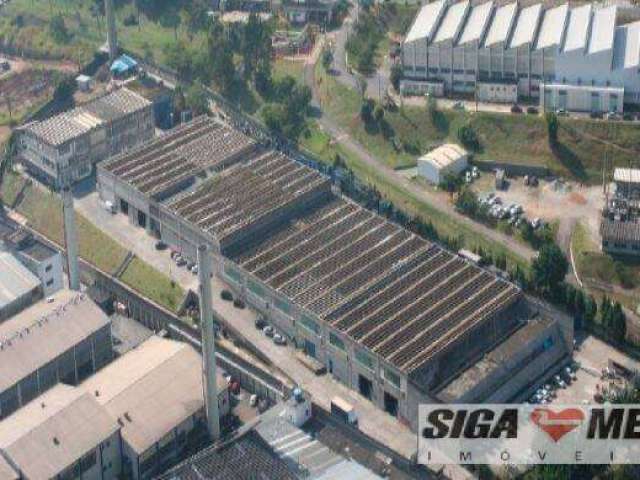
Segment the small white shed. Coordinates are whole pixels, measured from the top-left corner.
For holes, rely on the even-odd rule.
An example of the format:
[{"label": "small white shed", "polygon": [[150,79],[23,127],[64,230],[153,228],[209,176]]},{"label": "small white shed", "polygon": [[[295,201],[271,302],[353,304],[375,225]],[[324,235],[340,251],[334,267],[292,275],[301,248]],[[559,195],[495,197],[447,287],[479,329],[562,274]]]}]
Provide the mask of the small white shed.
[{"label": "small white shed", "polygon": [[85,92],[87,92],[91,90],[92,86],[92,78],[86,75],[82,74],[76,77],[76,82],[79,90]]},{"label": "small white shed", "polygon": [[436,148],[418,159],[418,175],[423,178],[436,185],[442,182],[446,174],[450,173],[454,175],[458,175],[468,167],[468,152],[463,148],[456,144],[445,144]]}]

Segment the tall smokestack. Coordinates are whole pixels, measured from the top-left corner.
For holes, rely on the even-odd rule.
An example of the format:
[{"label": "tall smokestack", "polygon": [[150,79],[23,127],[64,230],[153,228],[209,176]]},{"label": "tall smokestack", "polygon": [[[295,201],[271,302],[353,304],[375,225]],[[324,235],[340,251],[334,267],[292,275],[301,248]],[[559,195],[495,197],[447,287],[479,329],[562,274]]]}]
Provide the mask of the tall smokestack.
[{"label": "tall smokestack", "polygon": [[75,218],[74,205],[73,196],[70,187],[67,186],[62,189],[63,207],[64,233],[66,250],[69,282],[69,289],[79,291],[80,289],[78,259],[78,247]]},{"label": "tall smokestack", "polygon": [[212,301],[211,280],[212,262],[209,250],[206,245],[199,245],[197,253],[199,284],[200,317],[203,357],[203,383],[207,421],[210,436],[214,440],[218,439],[220,435],[216,366]]},{"label": "tall smokestack", "polygon": [[116,59],[118,51],[117,40],[116,26],[115,13],[113,2],[113,0],[105,0],[105,9],[107,21],[107,39],[109,54],[109,59],[111,63]]}]

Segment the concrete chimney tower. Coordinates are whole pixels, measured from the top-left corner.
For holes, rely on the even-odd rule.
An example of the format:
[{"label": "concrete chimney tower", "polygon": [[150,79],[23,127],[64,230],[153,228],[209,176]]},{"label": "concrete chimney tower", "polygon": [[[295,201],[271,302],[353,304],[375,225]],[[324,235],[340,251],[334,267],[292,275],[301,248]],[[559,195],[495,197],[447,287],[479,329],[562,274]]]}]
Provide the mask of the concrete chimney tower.
[{"label": "concrete chimney tower", "polygon": [[64,232],[67,260],[69,283],[69,289],[79,291],[80,289],[78,258],[78,245],[75,218],[74,203],[72,192],[70,187],[67,186],[62,189],[63,209]]},{"label": "concrete chimney tower", "polygon": [[217,440],[220,436],[217,381],[215,349],[211,283],[212,261],[210,252],[206,245],[199,245],[197,253],[197,257],[199,281],[199,292],[203,363],[203,383],[208,429],[212,440]]},{"label": "concrete chimney tower", "polygon": [[107,41],[108,45],[109,57],[110,62],[112,62],[116,59],[118,52],[118,48],[116,28],[115,11],[113,3],[113,0],[105,0],[105,8],[107,23]]}]

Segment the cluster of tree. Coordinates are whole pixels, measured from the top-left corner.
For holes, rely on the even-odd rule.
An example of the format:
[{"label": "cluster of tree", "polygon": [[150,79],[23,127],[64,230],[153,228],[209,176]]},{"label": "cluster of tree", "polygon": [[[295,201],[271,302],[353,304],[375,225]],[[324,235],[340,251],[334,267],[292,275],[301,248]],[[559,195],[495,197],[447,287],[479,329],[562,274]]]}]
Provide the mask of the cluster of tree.
[{"label": "cluster of tree", "polygon": [[62,44],[66,44],[70,41],[72,37],[65,23],[63,15],[59,13],[59,14],[53,16],[49,23],[49,31],[54,41]]},{"label": "cluster of tree", "polygon": [[457,134],[458,139],[463,146],[469,150],[474,151],[479,151],[481,146],[479,138],[474,128],[469,124],[465,124],[458,129]]},{"label": "cluster of tree", "polygon": [[173,92],[173,96],[174,118],[179,119],[182,111],[190,110],[193,116],[201,115],[209,112],[209,98],[207,93],[202,84],[196,82],[188,86],[180,85],[176,86]]},{"label": "cluster of tree", "polygon": [[391,139],[394,135],[394,131],[391,125],[385,118],[385,110],[383,106],[376,103],[373,99],[365,98],[362,102],[360,112],[360,116],[368,132],[373,133],[381,132],[386,139]]},{"label": "cluster of tree", "polygon": [[365,6],[361,8],[358,20],[355,24],[353,33],[349,38],[346,44],[346,49],[350,57],[356,59],[357,64],[356,67],[358,71],[364,74],[370,74],[376,69],[375,57],[378,46],[385,34],[385,29],[383,24],[379,20],[370,7]]},{"label": "cluster of tree", "polygon": [[286,76],[282,79],[277,81],[273,81],[270,90],[267,95],[270,100],[268,104],[264,106],[261,112],[262,119],[270,130],[276,133],[284,136],[295,142],[303,132],[307,129],[306,121],[312,96],[311,91],[307,85],[298,85],[291,76]]},{"label": "cluster of tree", "polygon": [[556,114],[552,112],[547,112],[544,117],[547,129],[548,137],[549,144],[553,147],[557,146],[558,140],[558,129],[559,125],[558,118]]},{"label": "cluster of tree", "polygon": [[602,299],[600,307],[601,319],[601,323],[604,334],[609,340],[619,344],[624,342],[626,335],[626,318],[620,302],[612,302],[606,295]]}]

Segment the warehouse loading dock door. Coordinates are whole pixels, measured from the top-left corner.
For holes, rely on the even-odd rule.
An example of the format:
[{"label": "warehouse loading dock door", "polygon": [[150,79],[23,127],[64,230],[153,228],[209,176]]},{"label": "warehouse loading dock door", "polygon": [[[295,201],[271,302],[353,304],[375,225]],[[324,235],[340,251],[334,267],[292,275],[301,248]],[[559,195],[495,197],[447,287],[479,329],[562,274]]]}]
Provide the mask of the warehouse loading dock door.
[{"label": "warehouse loading dock door", "polygon": [[359,391],[361,395],[370,400],[371,400],[373,386],[372,381],[365,377],[360,374],[358,379],[359,387]]},{"label": "warehouse loading dock door", "polygon": [[395,417],[397,417],[398,413],[398,399],[393,396],[386,392],[384,394],[384,408],[386,412]]}]

